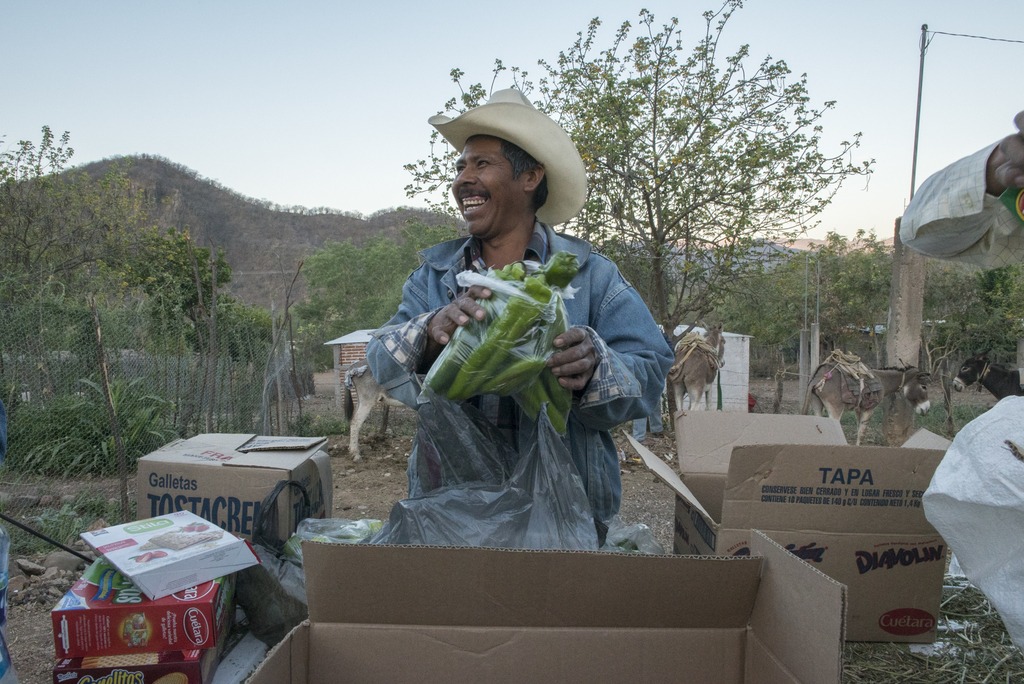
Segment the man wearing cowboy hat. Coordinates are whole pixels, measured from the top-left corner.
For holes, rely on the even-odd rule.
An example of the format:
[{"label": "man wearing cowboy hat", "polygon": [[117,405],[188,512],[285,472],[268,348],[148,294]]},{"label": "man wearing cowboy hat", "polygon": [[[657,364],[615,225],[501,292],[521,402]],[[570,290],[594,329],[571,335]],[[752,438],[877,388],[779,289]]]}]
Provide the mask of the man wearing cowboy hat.
[{"label": "man wearing cowboy hat", "polygon": [[[661,392],[673,354],[640,296],[609,259],[594,252],[589,242],[554,231],[550,226],[570,220],[581,210],[586,197],[586,173],[576,146],[558,124],[537,109],[515,88],[494,92],[489,101],[454,118],[438,115],[428,120],[460,154],[452,187],[453,197],[467,225],[470,238],[448,241],[422,251],[422,264],[407,279],[399,310],[386,326],[375,332],[366,352],[373,375],[390,395],[415,408],[420,389],[416,374],[426,372],[457,329],[472,319],[483,320],[486,313],[476,300],[491,296],[487,289],[475,286],[462,293],[455,275],[466,268],[499,268],[525,258],[542,262],[560,250],[576,254],[580,269],[570,285],[578,290],[565,303],[571,328],[554,340],[556,349],[547,362],[560,384],[574,393],[565,440],[586,489],[599,531],[618,513],[622,494],[618,456],[610,431],[621,423],[650,414],[659,406]],[[474,397],[475,402],[516,448],[521,415],[510,398]],[[410,496],[424,492],[410,465]]]}]

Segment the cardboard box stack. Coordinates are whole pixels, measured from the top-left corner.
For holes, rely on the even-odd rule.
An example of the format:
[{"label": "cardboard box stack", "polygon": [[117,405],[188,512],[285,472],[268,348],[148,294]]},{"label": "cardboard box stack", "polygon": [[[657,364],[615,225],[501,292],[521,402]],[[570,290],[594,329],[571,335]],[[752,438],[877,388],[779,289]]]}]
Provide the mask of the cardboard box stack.
[{"label": "cardboard box stack", "polygon": [[[250,543],[262,520],[265,532],[286,541],[302,517],[329,517],[332,513],[332,488],[329,456],[323,449],[326,438],[261,437],[249,434],[207,434],[171,443],[140,459],[137,478],[137,508],[143,519],[81,534],[83,540],[100,555],[51,612],[56,658],[52,680],[57,684],[106,681],[173,684],[210,684],[224,651],[234,622],[236,572],[260,562]],[[273,508],[261,509],[268,500]]]},{"label": "cardboard box stack", "polygon": [[[750,553],[751,529],[759,530],[849,589],[846,640],[855,641],[929,642],[935,641],[947,551],[944,541],[925,518],[921,504],[922,495],[944,453],[939,437],[928,434],[916,434],[905,447],[848,446],[838,420],[809,416],[707,412],[693,412],[677,415],[678,472],[630,437],[630,442],[651,469],[676,492],[675,553],[683,554],[740,556]],[[913,444],[927,445],[932,448],[913,448]]]},{"label": "cardboard box stack", "polygon": [[91,565],[51,612],[57,660],[53,669],[54,684],[113,681],[116,676],[133,677],[122,681],[143,682],[177,682],[181,684],[202,684],[209,681],[222,653],[232,626],[234,614],[234,575],[229,575],[201,583],[158,599],[150,599],[127,578],[101,557]]}]

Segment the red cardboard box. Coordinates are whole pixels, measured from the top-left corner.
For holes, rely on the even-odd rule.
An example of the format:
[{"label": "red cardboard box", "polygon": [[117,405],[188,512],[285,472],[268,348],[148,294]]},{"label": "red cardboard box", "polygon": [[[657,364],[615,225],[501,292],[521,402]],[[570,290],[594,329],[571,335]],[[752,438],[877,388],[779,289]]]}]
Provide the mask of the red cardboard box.
[{"label": "red cardboard box", "polygon": [[194,586],[156,600],[149,599],[125,577],[103,558],[92,563],[51,612],[56,655],[58,659],[148,652],[201,650],[214,648],[220,636],[230,630],[234,607],[234,576],[230,575]]},{"label": "red cardboard box", "polygon": [[113,683],[148,684],[203,684],[210,681],[218,663],[220,648],[211,649],[156,653],[139,652],[130,654],[91,656],[58,660],[53,670],[53,684],[97,684],[109,682]]}]

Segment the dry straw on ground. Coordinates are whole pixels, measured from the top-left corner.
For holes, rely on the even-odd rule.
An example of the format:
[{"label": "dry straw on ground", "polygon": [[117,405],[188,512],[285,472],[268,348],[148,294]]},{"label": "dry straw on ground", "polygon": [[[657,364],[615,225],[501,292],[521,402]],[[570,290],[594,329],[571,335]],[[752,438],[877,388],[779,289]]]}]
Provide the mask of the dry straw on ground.
[{"label": "dry straw on ground", "polygon": [[995,684],[1024,682],[1024,654],[1012,644],[1000,617],[982,593],[961,577],[947,576],[942,598],[938,639],[934,644],[914,645],[891,643],[847,643],[844,654],[844,682],[870,684],[905,684],[912,682],[935,684]]}]

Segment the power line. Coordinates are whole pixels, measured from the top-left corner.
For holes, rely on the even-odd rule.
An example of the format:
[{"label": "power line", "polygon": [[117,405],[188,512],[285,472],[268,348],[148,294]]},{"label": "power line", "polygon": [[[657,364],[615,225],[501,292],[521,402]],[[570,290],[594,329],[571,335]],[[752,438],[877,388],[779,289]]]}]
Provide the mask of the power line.
[{"label": "power line", "polygon": [[1020,40],[999,38],[966,34],[953,33],[934,31],[930,31],[934,35],[944,35],[956,37],[961,37],[1000,42],[1004,42],[1024,44],[1024,40]]},{"label": "power line", "polygon": [[916,173],[920,127],[925,56],[933,38],[937,35],[942,35],[954,37],[961,37],[998,42],[1024,44],[1024,40],[1008,39],[958,33],[934,31],[928,31],[928,24],[922,24],[921,29],[919,74],[913,151],[910,198],[913,199],[916,183]]}]

